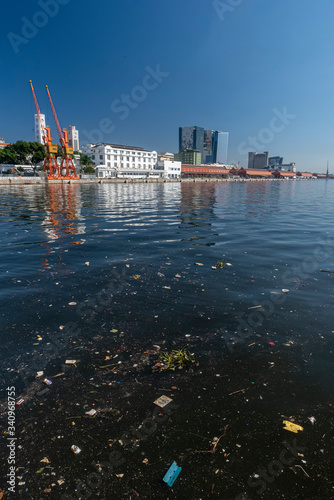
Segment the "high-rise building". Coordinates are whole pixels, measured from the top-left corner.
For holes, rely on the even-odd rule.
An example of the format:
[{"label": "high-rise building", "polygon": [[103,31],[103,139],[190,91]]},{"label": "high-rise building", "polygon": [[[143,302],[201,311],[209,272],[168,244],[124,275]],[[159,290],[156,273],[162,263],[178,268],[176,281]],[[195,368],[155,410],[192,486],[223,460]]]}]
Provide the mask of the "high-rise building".
[{"label": "high-rise building", "polygon": [[198,150],[201,154],[201,158],[205,157],[204,156],[204,129],[196,126],[190,127],[179,127],[179,151],[184,149],[193,150]]},{"label": "high-rise building", "polygon": [[203,164],[204,163],[211,163],[213,162],[212,151],[212,142],[213,138],[214,130],[205,130],[204,133],[204,155],[202,159]]},{"label": "high-rise building", "polygon": [[76,128],[75,126],[70,126],[68,132],[69,146],[73,148],[75,152],[76,151],[79,151],[79,132]]},{"label": "high-rise building", "polygon": [[175,161],[180,161],[182,164],[199,165],[201,164],[201,153],[199,150],[189,149],[183,149],[178,153],[174,154]]},{"label": "high-rise building", "polygon": [[269,154],[268,152],[260,153],[253,152],[249,152],[248,155],[248,168],[251,169],[251,168],[256,169],[262,169],[267,167],[269,163]]},{"label": "high-rise building", "polygon": [[270,157],[269,160],[269,166],[278,165],[282,165],[283,163],[283,157],[277,156],[273,157]]},{"label": "high-rise building", "polygon": [[212,153],[213,163],[227,164],[228,142],[229,136],[229,132],[224,132],[216,131],[213,133],[212,144]]},{"label": "high-rise building", "polygon": [[35,114],[35,141],[39,143],[44,144],[43,139],[43,135],[41,127],[41,125],[42,123],[42,127],[45,128],[45,115],[43,114],[40,115],[41,119],[41,123],[40,124],[39,118],[37,114]]}]

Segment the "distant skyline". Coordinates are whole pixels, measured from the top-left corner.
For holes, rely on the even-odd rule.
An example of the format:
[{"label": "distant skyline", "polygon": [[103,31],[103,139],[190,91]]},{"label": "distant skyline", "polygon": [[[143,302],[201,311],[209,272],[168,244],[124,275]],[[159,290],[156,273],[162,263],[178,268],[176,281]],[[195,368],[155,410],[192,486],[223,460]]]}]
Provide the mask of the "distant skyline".
[{"label": "distant skyline", "polygon": [[0,135],[8,142],[19,140],[34,140],[34,122],[35,108],[28,80],[33,82],[41,110],[51,128],[54,142],[59,141],[44,85],[49,85],[62,128],[76,125],[80,135],[80,144],[100,141],[144,147],[149,150],[178,152],[179,126],[194,126],[229,132],[228,162],[247,166],[248,151],[269,151],[270,156],[283,156],[286,163],[295,162],[298,170],[325,172],[328,159],[330,172],[334,172],[333,112],[334,66],[331,61],[334,50],[334,34],[332,28],[334,0],[308,0],[271,2],[260,0],[234,2],[198,0],[195,6],[193,0],[158,2],[151,0],[101,0],[94,5],[86,0],[19,0],[14,3],[7,2],[2,5],[1,28],[1,98]]}]

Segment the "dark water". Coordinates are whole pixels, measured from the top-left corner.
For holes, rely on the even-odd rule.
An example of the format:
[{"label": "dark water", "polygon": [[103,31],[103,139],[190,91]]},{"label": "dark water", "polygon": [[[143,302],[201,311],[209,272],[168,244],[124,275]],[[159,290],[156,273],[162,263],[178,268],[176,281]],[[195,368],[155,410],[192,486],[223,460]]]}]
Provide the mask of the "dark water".
[{"label": "dark water", "polygon": [[[6,394],[6,384],[15,385],[18,399],[22,396],[26,400],[18,409],[18,421],[28,409],[34,413],[39,405],[55,404],[51,394],[25,396],[37,370],[43,370],[50,377],[62,371],[64,360],[70,358],[83,360],[77,371],[83,379],[69,382],[74,392],[66,395],[66,405],[82,403],[83,385],[93,380],[96,366],[114,362],[105,360],[106,352],[122,354],[124,363],[132,367],[131,357],[142,356],[134,374],[130,370],[122,374],[122,381],[108,378],[109,385],[116,383],[137,394],[125,412],[138,412],[138,424],[152,408],[148,405],[168,387],[179,386],[178,409],[164,428],[158,429],[137,455],[125,461],[132,479],[121,478],[111,487],[107,480],[92,494],[91,498],[136,498],[136,491],[143,498],[235,498],[244,491],[248,498],[259,498],[255,487],[247,486],[248,477],[261,465],[267,466],[281,451],[283,439],[297,436],[281,429],[283,418],[292,419],[305,426],[303,439],[312,444],[306,463],[298,462],[308,473],[290,468],[267,486],[262,498],[334,498],[333,479],[323,464],[330,462],[328,446],[332,439],[333,353],[334,318],[333,297],[334,275],[320,270],[334,270],[333,221],[334,182],[281,182],[83,185],[0,187],[0,265],[1,277],[0,316],[2,399]],[[21,467],[29,470],[18,491],[28,498],[59,498],[66,492],[74,497],[75,488],[92,471],[91,462],[96,456],[86,452],[76,456],[67,448],[72,444],[73,429],[66,428],[70,422],[60,419],[55,434],[64,434],[66,441],[54,478],[44,472],[37,476],[27,465],[29,431],[23,446]],[[150,352],[155,344],[168,349],[186,347],[200,360],[196,371],[151,375]],[[219,437],[228,424],[230,450],[226,444],[215,454],[194,454],[194,450],[210,449],[210,441],[187,442],[186,435],[192,421],[190,436]],[[159,482],[173,459],[181,463],[188,452],[182,472],[172,491]],[[30,431],[31,438],[42,459],[49,451],[40,425],[40,441],[36,429]],[[108,420],[106,430],[93,436],[97,456],[111,424]],[[53,493],[42,493],[64,473],[71,472],[63,485],[51,487]],[[62,382],[55,377],[52,388],[61,400]],[[155,453],[150,459],[157,468],[141,464],[150,449]],[[250,389],[233,399],[227,395],[241,389]],[[212,271],[218,261],[233,265]],[[87,431],[78,422],[76,439]],[[48,347],[56,337],[61,342],[51,352]],[[312,426],[308,419],[318,410],[316,425]],[[124,415],[124,400],[117,403],[120,415]],[[33,419],[45,421],[45,415],[36,413]],[[238,461],[248,464],[243,472]],[[249,441],[256,435],[257,441],[250,446]],[[248,457],[239,456],[246,447]],[[117,442],[117,431],[110,433]],[[49,423],[45,432],[52,434]]]}]

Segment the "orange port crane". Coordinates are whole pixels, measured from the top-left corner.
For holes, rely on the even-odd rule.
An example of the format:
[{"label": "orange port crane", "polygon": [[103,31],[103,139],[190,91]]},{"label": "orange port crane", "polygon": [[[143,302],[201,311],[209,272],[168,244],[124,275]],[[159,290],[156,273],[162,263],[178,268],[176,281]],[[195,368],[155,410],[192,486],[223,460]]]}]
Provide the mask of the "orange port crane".
[{"label": "orange port crane", "polygon": [[43,171],[48,173],[48,179],[54,179],[59,178],[60,173],[56,158],[54,155],[57,153],[57,146],[52,144],[51,132],[49,127],[44,127],[42,122],[40,110],[36,96],[31,79],[30,84],[33,96],[38,117],[43,141],[46,153],[43,164]]},{"label": "orange port crane", "polygon": [[[54,118],[58,132],[59,136],[60,143],[63,151],[63,157],[61,163],[60,170],[60,174],[62,179],[78,179],[72,157],[68,155],[73,155],[73,148],[69,147],[68,142],[68,137],[67,130],[63,129],[62,131],[59,122],[53,102],[47,85],[46,88],[48,95]],[[65,176],[63,172],[65,168]]]}]

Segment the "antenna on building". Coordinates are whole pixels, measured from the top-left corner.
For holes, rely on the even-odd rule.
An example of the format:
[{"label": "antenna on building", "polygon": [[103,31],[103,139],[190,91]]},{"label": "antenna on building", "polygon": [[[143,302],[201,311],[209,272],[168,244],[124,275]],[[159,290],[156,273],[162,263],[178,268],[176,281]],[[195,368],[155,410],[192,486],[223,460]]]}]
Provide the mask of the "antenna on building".
[{"label": "antenna on building", "polygon": [[327,159],[327,168],[326,177],[330,176],[329,175],[329,162]]}]

